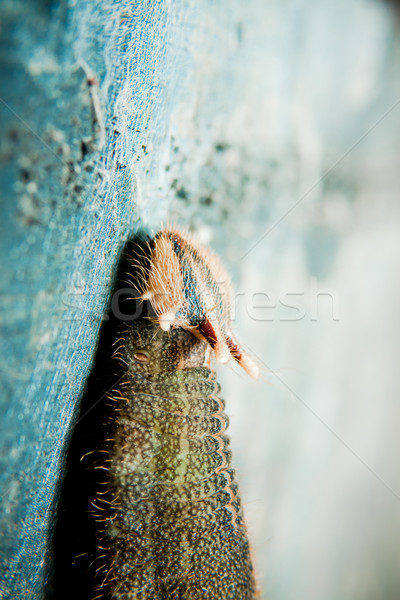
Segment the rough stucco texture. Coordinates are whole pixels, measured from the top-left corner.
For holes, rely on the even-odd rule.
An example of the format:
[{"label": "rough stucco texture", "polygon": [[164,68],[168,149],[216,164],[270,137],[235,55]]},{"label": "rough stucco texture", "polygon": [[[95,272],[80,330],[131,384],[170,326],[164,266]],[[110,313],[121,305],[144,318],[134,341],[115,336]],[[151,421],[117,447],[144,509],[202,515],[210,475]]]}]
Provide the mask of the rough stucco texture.
[{"label": "rough stucco texture", "polygon": [[[166,147],[169,120],[183,77],[191,62],[188,39],[193,22],[190,9],[181,4],[112,2],[59,4],[49,3],[2,2],[1,171],[2,329],[1,482],[2,486],[1,561],[3,568],[1,587],[3,598],[41,598],[47,573],[56,488],[62,475],[64,454],[72,421],[90,368],[121,245],[133,230],[141,215],[134,205],[138,172],[156,183],[158,166]],[[152,213],[156,224],[164,208],[156,198],[143,209],[143,214]]]},{"label": "rough stucco texture", "polygon": [[231,419],[232,442],[264,598],[292,600],[397,600],[399,587],[399,434],[398,320],[399,202],[399,24],[393,8],[372,0],[205,1],[116,1],[22,2],[1,1],[0,185],[1,201],[1,420],[0,443],[2,512],[1,525],[1,598],[43,598],[51,566],[51,541],[66,450],[94,354],[123,242],[140,226],[157,228],[169,219],[193,230],[221,254],[237,285],[237,335],[264,364],[264,381],[255,384],[226,369],[220,373]]}]

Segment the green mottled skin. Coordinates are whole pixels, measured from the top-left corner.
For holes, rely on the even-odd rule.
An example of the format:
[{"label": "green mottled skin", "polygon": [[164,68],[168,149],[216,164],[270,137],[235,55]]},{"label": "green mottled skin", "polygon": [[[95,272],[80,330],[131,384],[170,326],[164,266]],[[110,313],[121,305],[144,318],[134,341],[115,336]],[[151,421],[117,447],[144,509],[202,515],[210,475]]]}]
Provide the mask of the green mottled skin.
[{"label": "green mottled skin", "polygon": [[[145,318],[132,324],[124,334],[119,353],[120,358],[127,367],[125,379],[113,396],[117,412],[116,432],[109,463],[109,483],[112,496],[112,508],[108,508],[103,545],[106,549],[108,574],[99,594],[119,600],[138,599],[143,600],[184,599],[247,600],[255,597],[255,585],[242,509],[231,461],[228,438],[223,433],[229,421],[223,410],[224,404],[218,397],[219,387],[213,371],[204,366],[207,345],[181,329],[165,332]],[[148,354],[148,362],[142,363],[133,358],[139,352]]]}]

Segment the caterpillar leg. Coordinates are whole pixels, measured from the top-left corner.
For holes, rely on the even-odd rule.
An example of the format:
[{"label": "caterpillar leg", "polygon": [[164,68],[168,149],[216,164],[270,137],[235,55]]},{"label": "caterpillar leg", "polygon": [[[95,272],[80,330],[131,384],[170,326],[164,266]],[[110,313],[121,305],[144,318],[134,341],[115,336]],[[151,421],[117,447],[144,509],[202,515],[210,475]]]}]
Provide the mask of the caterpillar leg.
[{"label": "caterpillar leg", "polygon": [[176,312],[174,311],[169,311],[158,316],[159,325],[163,331],[169,331],[176,317]]},{"label": "caterpillar leg", "polygon": [[216,328],[212,322],[206,318],[198,324],[197,330],[201,337],[205,339],[214,351],[217,362],[225,364],[230,361],[231,356],[245,370],[248,375],[255,379],[257,379],[259,375],[259,369],[257,364],[249,355],[245,353],[233,337],[229,336],[225,337],[217,333]]},{"label": "caterpillar leg", "polygon": [[226,336],[226,344],[229,350],[230,354],[239,364],[247,373],[250,376],[255,379],[257,379],[259,375],[259,368],[255,361],[251,357],[245,353],[232,337]]},{"label": "caterpillar leg", "polygon": [[198,332],[202,338],[206,340],[209,344],[213,350],[215,355],[216,361],[223,364],[229,362],[231,356],[229,348],[224,338],[220,335],[215,326],[209,319],[205,318],[199,324],[197,328]]}]

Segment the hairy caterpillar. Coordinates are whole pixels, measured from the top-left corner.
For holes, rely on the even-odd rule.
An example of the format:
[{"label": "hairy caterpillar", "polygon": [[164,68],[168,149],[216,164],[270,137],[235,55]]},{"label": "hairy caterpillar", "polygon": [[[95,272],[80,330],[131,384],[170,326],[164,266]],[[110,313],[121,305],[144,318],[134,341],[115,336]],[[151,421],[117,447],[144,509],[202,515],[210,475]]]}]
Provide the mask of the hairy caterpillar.
[{"label": "hairy caterpillar", "polygon": [[249,546],[235,474],[231,466],[231,453],[225,431],[228,424],[214,371],[205,365],[210,346],[179,327],[166,332],[145,317],[130,324],[123,333],[117,355],[125,367],[125,378],[112,396],[117,414],[114,437],[109,453],[108,470],[108,507],[103,515],[104,531],[101,546],[106,557],[105,578],[99,589],[99,598],[154,600],[249,600],[255,598],[255,584]]},{"label": "hairy caterpillar", "polygon": [[167,331],[171,328],[182,327],[209,344],[214,352],[217,362],[226,363],[232,358],[253,378],[257,378],[259,373],[258,367],[252,358],[247,355],[235,339],[232,330],[232,291],[228,275],[218,259],[210,250],[199,245],[186,234],[173,229],[166,229],[159,232],[149,244],[149,256],[139,264],[142,274],[142,279],[139,283],[143,289],[142,300],[150,300],[162,330]]},{"label": "hairy caterpillar", "polygon": [[257,366],[234,339],[231,328],[231,292],[228,277],[215,256],[176,230],[163,230],[136,254],[132,262],[136,265],[136,282],[141,290],[141,299],[150,301],[156,318],[143,317],[126,325],[119,338],[119,345],[115,355],[124,369],[122,382],[111,395],[114,407],[114,431],[108,451],[105,507],[98,519],[104,524],[100,547],[105,564],[98,598],[111,598],[115,600],[251,600],[257,595],[248,540],[226,431],[228,420],[214,371],[208,365],[211,351],[219,362],[226,362],[232,357],[254,378],[258,373]]}]

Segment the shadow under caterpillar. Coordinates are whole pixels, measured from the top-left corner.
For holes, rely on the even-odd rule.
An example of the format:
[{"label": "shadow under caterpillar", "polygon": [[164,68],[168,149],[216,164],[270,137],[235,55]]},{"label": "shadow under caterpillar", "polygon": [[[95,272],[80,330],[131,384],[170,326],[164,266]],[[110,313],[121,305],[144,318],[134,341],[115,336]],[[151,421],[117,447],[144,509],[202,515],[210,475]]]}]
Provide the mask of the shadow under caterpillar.
[{"label": "shadow under caterpillar", "polygon": [[235,472],[232,468],[229,440],[225,433],[228,423],[223,401],[218,396],[220,390],[214,371],[205,366],[209,349],[208,344],[180,328],[163,331],[146,317],[127,325],[121,337],[117,357],[125,367],[123,380],[111,395],[115,412],[115,429],[108,456],[107,499],[98,516],[102,531],[100,546],[104,561],[103,580],[97,591],[97,598],[154,600],[181,599],[249,600],[255,598],[255,583],[247,535]]}]

